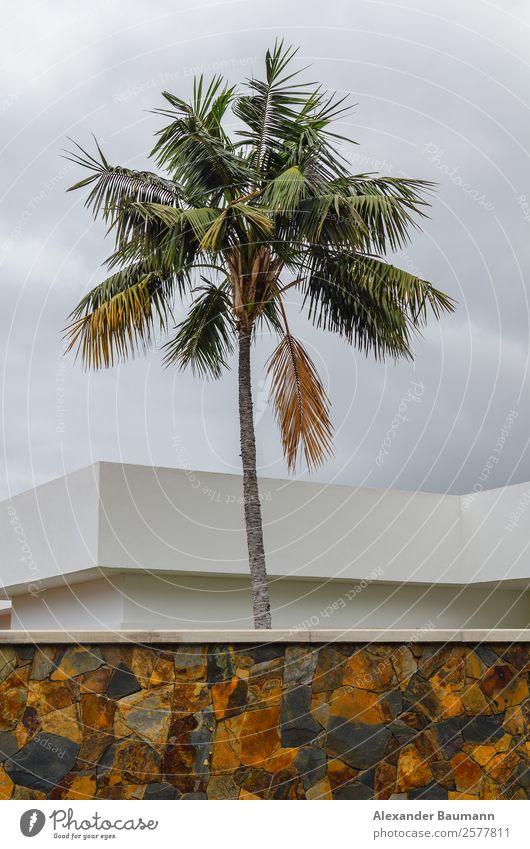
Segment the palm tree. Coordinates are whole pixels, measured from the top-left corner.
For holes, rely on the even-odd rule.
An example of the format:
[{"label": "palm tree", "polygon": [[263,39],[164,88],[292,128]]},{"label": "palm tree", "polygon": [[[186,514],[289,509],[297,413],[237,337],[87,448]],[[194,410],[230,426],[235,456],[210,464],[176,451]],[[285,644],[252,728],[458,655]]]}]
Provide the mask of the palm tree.
[{"label": "palm tree", "polygon": [[[291,64],[296,51],[278,42],[265,56],[265,80],[248,79],[240,91],[216,77],[208,84],[197,78],[190,103],[164,91],[167,107],[155,111],[167,120],[150,154],[167,176],[110,165],[98,144],[93,156],[77,145],[70,158],[91,173],[70,189],[91,188],[85,204],[107,223],[116,243],[107,263],[111,275],[87,294],[73,311],[66,331],[69,345],[81,355],[85,367],[99,369],[150,347],[161,332],[170,334],[163,347],[167,366],[190,367],[203,378],[219,378],[237,346],[239,361],[239,416],[245,517],[255,628],[272,627],[256,466],[250,354],[257,327],[268,328],[281,338],[268,364],[272,399],[290,471],[302,455],[309,469],[321,464],[331,451],[332,433],[327,395],[308,353],[290,331],[284,305],[286,292],[292,287],[302,295],[303,306],[313,324],[378,357],[412,357],[412,335],[425,324],[429,309],[435,317],[454,308],[451,299],[428,282],[397,268],[382,258],[408,243],[408,232],[425,212],[430,184],[417,180],[352,174],[339,148],[348,141],[332,131],[333,122],[348,111],[345,99],[301,80]],[[187,305],[187,316],[174,327],[173,307],[176,301]],[[225,126],[228,116],[236,126],[230,136]]]}]

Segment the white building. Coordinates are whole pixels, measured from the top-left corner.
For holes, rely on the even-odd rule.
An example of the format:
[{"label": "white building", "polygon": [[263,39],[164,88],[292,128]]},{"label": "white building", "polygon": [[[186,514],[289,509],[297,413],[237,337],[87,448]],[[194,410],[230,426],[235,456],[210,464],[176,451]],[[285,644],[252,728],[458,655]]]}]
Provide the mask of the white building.
[{"label": "white building", "polygon": [[[129,629],[248,628],[252,623],[240,476],[100,462],[0,503],[0,575],[7,604],[0,627],[23,629]],[[260,483],[274,626],[278,628],[527,628],[530,621],[530,508],[530,483],[460,497],[419,492],[392,491],[262,478]]]}]

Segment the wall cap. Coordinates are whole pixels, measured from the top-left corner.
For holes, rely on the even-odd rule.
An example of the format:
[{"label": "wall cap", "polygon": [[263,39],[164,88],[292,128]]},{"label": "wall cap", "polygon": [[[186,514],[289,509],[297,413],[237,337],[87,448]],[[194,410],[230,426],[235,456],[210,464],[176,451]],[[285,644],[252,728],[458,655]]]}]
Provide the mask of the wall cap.
[{"label": "wall cap", "polygon": [[179,644],[214,643],[305,643],[316,644],[341,642],[346,643],[446,643],[450,642],[465,643],[513,643],[530,642],[530,629],[325,629],[312,630],[274,629],[268,631],[247,629],[243,630],[121,630],[117,631],[109,629],[96,631],[40,630],[0,630],[0,644],[40,644],[121,643],[144,644],[170,643]]}]

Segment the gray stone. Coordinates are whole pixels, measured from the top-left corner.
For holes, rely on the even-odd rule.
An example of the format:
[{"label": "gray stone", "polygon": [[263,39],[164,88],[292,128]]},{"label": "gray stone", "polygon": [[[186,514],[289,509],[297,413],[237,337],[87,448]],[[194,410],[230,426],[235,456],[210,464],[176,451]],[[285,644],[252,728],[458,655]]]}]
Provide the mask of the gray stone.
[{"label": "gray stone", "polygon": [[53,734],[39,733],[35,738],[5,763],[5,770],[15,784],[46,792],[54,788],[73,767],[76,761],[80,746],[67,738]]},{"label": "gray stone", "polygon": [[118,700],[122,698],[140,691],[140,684],[135,676],[122,661],[113,672],[108,685],[107,692],[108,697],[114,700]]},{"label": "gray stone", "polygon": [[50,675],[52,680],[70,679],[99,668],[104,662],[99,649],[92,646],[83,646],[79,645],[66,648],[54,665],[56,670]]},{"label": "gray stone", "polygon": [[376,768],[375,766],[369,769],[359,773],[357,777],[357,781],[369,787],[373,790],[374,789]]},{"label": "gray stone", "polygon": [[295,646],[287,646],[285,653],[284,670],[284,687],[291,687],[310,684],[314,673],[318,658],[318,651],[315,649],[310,649],[304,646]]},{"label": "gray stone", "polygon": [[155,782],[147,785],[143,797],[146,800],[172,800],[179,797],[180,795],[176,788],[169,784],[162,782]]},{"label": "gray stone", "polygon": [[326,766],[327,762],[327,757],[325,751],[319,748],[308,747],[300,749],[295,758],[295,765],[300,775],[305,790],[310,788],[319,781],[326,777],[327,770]]},{"label": "gray stone", "polygon": [[380,702],[383,706],[394,719],[402,713],[403,707],[403,696],[401,690],[396,690],[388,693],[381,697]]},{"label": "gray stone", "polygon": [[485,665],[487,667],[491,667],[499,662],[499,658],[497,654],[489,647],[485,645],[481,644],[473,647],[474,652],[475,652]]},{"label": "gray stone", "polygon": [[502,727],[502,722],[503,718],[496,715],[480,715],[463,719],[461,725],[461,734],[463,739],[468,743],[479,744],[499,740],[505,733]]},{"label": "gray stone", "polygon": [[0,732],[0,762],[3,762],[7,758],[9,758],[20,749],[16,738],[14,734],[7,732]]},{"label": "gray stone", "polygon": [[408,685],[403,694],[403,705],[405,710],[411,710],[422,713],[431,720],[435,720],[439,714],[440,708],[439,702],[430,684],[419,671],[412,676]]},{"label": "gray stone", "polygon": [[436,738],[438,744],[441,748],[446,758],[451,758],[462,749],[463,743],[460,728],[460,721],[456,716],[436,723],[432,726],[432,730]]},{"label": "gray stone", "polygon": [[373,791],[370,787],[355,781],[353,781],[333,791],[333,799],[338,800],[371,800],[373,797]]},{"label": "gray stone", "polygon": [[367,769],[383,758],[388,743],[391,736],[390,730],[385,725],[370,725],[350,722],[341,717],[331,717],[329,723],[326,744],[327,749],[350,766],[359,769]]},{"label": "gray stone", "polygon": [[448,800],[448,791],[440,785],[434,783],[422,788],[417,788],[409,790],[408,797],[409,799],[440,800]]},{"label": "gray stone", "polygon": [[413,740],[419,732],[415,729],[406,724],[403,720],[397,719],[389,723],[388,727],[401,745],[405,745]]},{"label": "gray stone", "polygon": [[272,643],[251,647],[249,654],[253,657],[255,665],[259,665],[283,657],[284,653],[284,644],[274,644]]},{"label": "gray stone", "polygon": [[236,662],[233,647],[227,644],[220,644],[208,646],[207,671],[209,684],[219,683],[225,681],[231,680],[235,674],[236,666]]},{"label": "gray stone", "polygon": [[48,678],[55,667],[53,660],[56,653],[56,651],[54,647],[43,646],[36,649],[30,673],[30,679],[35,680],[44,680]]},{"label": "gray stone", "polygon": [[181,800],[205,800],[208,798],[206,793],[202,792],[189,792],[191,793],[186,793],[182,795]]},{"label": "gray stone", "polygon": [[286,748],[300,746],[311,743],[322,730],[310,712],[311,698],[311,686],[305,685],[288,690],[283,694],[281,706],[281,745]]}]

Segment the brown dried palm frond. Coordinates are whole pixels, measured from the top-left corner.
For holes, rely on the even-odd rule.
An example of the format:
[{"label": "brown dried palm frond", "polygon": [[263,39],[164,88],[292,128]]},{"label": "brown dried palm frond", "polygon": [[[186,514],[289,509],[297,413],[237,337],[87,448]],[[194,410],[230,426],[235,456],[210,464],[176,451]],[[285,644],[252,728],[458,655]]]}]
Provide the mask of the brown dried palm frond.
[{"label": "brown dried palm frond", "polygon": [[330,403],[323,385],[316,371],[314,364],[302,344],[289,333],[286,333],[269,360],[267,373],[272,379],[270,397],[273,402],[280,429],[283,449],[290,471],[294,469],[301,449],[310,468],[320,465],[331,452],[333,430],[329,416]]}]

